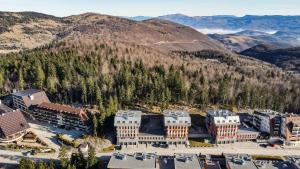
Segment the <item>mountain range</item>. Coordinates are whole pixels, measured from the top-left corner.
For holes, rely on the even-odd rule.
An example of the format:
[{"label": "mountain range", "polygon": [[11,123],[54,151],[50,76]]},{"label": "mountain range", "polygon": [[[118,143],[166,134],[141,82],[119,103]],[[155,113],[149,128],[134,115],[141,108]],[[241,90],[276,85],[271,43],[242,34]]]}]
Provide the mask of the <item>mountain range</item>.
[{"label": "mountain range", "polygon": [[260,16],[252,15],[248,15],[240,17],[229,15],[204,16],[196,16],[192,17],[181,14],[173,14],[171,15],[160,16],[159,18],[190,26],[199,29],[205,28],[214,29],[237,30],[249,30],[272,31],[300,31],[300,16],[290,16],[270,15]]}]

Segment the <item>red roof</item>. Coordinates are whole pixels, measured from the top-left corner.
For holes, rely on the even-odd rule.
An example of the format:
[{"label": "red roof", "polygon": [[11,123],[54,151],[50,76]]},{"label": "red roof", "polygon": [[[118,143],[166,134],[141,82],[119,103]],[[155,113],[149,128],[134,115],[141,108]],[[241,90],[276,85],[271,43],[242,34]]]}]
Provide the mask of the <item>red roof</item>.
[{"label": "red roof", "polygon": [[16,133],[23,131],[29,128],[30,127],[27,122],[23,115],[19,110],[15,110],[15,111],[5,113],[1,115],[0,116],[0,133],[1,131],[4,135],[5,136],[9,136]]},{"label": "red roof", "polygon": [[37,108],[42,109],[51,110],[55,112],[63,113],[64,114],[77,116],[82,120],[84,121],[88,119],[88,117],[86,113],[83,109],[79,108],[76,108],[66,105],[59,104],[53,103],[44,102],[37,106]]}]

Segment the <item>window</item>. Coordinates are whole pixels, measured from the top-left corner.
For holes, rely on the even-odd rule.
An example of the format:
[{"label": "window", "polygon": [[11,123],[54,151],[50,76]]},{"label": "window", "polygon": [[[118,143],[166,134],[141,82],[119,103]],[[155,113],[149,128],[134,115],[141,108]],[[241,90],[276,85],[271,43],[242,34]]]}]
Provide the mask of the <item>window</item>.
[{"label": "window", "polygon": [[132,123],[132,121],[129,121],[129,123]]},{"label": "window", "polygon": [[120,121],[117,121],[117,123],[120,123]]},{"label": "window", "polygon": [[167,121],[167,123],[170,123],[170,121]]}]

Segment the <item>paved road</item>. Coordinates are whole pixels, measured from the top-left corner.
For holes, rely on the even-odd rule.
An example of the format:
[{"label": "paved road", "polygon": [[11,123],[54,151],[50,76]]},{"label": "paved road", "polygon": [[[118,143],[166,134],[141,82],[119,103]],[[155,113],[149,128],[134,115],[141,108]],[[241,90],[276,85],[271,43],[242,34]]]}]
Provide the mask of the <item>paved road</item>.
[{"label": "paved road", "polygon": [[[298,149],[264,148],[241,148],[232,146],[228,146],[208,148],[197,148],[171,147],[167,149],[150,147],[146,148],[145,146],[140,146],[137,148],[127,148],[120,151],[120,152],[124,153],[147,152],[157,153],[159,155],[174,155],[172,154],[177,153],[208,154],[212,154],[219,155],[223,153],[225,154],[228,153],[241,154],[262,155],[272,155],[283,156],[296,155],[300,155],[300,150]],[[22,152],[16,152],[12,151],[0,150],[0,162],[15,164],[16,164],[23,155]],[[39,154],[35,156],[32,156],[28,157],[37,160],[41,159],[48,160],[53,159],[53,160],[57,159],[57,154]],[[109,152],[111,153],[97,153],[97,157],[102,158],[109,158],[109,156],[111,156],[113,152]]]}]

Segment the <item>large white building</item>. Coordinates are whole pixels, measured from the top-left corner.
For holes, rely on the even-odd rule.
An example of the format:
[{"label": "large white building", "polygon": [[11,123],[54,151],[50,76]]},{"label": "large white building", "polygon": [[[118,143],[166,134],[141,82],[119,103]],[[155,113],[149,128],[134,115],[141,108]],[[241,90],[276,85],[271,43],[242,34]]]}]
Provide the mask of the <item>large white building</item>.
[{"label": "large white building", "polygon": [[207,112],[206,121],[206,126],[208,130],[208,132],[212,135],[214,139],[216,144],[220,144],[233,143],[237,140],[237,136],[238,126],[240,125],[240,121],[239,116],[227,110],[211,110]]},{"label": "large white building", "polygon": [[139,140],[139,129],[141,124],[141,120],[142,112],[140,111],[131,111],[133,110],[127,111],[121,110],[117,112],[114,119],[114,126],[116,127],[117,133],[117,143],[120,145],[137,145]]},{"label": "large white building", "polygon": [[170,110],[166,110],[163,114],[164,114],[164,124],[166,132],[166,140],[168,144],[187,144],[188,142],[188,134],[189,128],[191,125],[191,119],[190,115],[187,112],[183,111]]},{"label": "large white building", "polygon": [[191,124],[191,119],[188,113],[183,111],[173,110],[167,110],[163,112],[163,116],[161,115],[142,115],[142,111],[135,111],[129,110],[127,111],[121,110],[116,113],[114,121],[115,126],[117,131],[117,144],[122,145],[127,145],[150,144],[183,144],[188,145],[188,131]]}]

